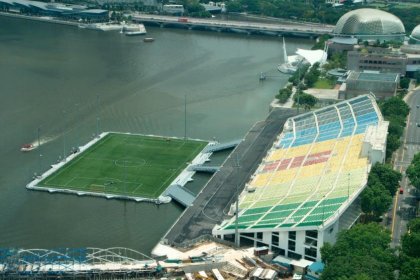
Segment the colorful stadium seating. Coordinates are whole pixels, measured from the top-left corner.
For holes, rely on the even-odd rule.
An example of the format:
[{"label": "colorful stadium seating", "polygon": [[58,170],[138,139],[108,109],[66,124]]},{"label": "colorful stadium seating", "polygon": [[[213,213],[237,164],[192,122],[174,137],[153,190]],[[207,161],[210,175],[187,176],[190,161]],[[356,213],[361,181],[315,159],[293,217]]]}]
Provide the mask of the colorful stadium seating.
[{"label": "colorful stadium seating", "polygon": [[[378,113],[371,96],[365,95],[289,119],[289,126],[292,130],[281,134],[278,141],[269,152],[247,186],[252,192],[243,191],[240,201],[239,225],[240,229],[292,227],[320,225],[339,210],[343,203],[362,188],[367,179],[368,159],[361,157],[362,141],[367,127],[371,125],[377,125],[382,117]],[[231,229],[235,226],[234,219],[224,224],[224,229]]]}]

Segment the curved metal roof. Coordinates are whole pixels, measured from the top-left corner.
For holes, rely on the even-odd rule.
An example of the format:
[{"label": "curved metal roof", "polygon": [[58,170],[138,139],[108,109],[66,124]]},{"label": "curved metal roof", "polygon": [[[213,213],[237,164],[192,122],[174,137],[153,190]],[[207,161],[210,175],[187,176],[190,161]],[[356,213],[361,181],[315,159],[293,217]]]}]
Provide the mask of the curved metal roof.
[{"label": "curved metal roof", "polygon": [[406,32],[403,24],[399,18],[385,11],[374,9],[363,8],[351,11],[343,15],[339,20],[334,28],[333,33],[339,35],[380,35],[403,34]]}]

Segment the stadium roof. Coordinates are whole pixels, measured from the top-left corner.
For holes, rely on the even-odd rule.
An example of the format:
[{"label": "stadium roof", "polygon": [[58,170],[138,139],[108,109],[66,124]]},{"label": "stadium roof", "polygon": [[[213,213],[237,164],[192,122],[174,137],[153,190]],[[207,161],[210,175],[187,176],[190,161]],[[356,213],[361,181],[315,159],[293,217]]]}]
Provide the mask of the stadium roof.
[{"label": "stadium roof", "polygon": [[334,28],[333,33],[337,35],[393,35],[397,34],[398,35],[405,34],[405,29],[403,24],[399,18],[387,12],[376,9],[368,9],[364,8],[351,11],[343,15],[339,20]]},{"label": "stadium roof", "polygon": [[[361,156],[362,143],[366,130],[371,125],[375,126],[383,120],[373,96],[369,95],[362,95],[355,98],[311,112],[291,118],[287,122],[282,132],[255,173],[251,176],[250,180],[240,198],[240,209],[238,223],[238,228],[242,230],[269,229],[275,229],[297,227],[315,227],[328,224],[327,220],[334,217],[338,217],[358,195],[366,185],[369,166],[368,159]],[[220,224],[215,230],[235,230],[235,217]]]}]

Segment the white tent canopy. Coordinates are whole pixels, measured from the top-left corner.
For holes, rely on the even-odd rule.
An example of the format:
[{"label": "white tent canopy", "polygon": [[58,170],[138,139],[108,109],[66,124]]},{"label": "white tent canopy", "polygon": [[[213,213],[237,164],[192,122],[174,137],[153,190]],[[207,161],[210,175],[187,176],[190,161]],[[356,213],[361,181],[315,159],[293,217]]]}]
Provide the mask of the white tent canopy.
[{"label": "white tent canopy", "polygon": [[327,55],[326,51],[322,50],[313,50],[297,49],[296,54],[300,55],[302,57],[312,65],[318,62],[322,64],[326,62],[327,56]]}]

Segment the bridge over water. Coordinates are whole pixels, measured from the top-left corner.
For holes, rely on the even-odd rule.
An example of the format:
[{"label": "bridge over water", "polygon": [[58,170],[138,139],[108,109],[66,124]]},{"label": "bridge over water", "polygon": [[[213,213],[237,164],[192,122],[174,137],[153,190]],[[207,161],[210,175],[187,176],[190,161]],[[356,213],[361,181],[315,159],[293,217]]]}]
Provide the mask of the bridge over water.
[{"label": "bridge over water", "polygon": [[214,19],[190,18],[182,18],[170,16],[152,15],[135,13],[131,15],[133,20],[148,25],[156,25],[162,27],[169,27],[199,30],[207,30],[221,32],[231,32],[249,34],[256,34],[276,36],[314,37],[324,34],[331,34],[334,26],[330,25],[302,23],[293,23],[295,22],[274,24],[272,23],[265,23],[242,21],[233,21]]},{"label": "bridge over water", "polygon": [[160,272],[162,268],[158,264],[155,260],[137,251],[131,249],[119,247],[107,248],[109,249],[89,248],[68,248],[46,249],[22,249],[0,248],[0,279],[75,279],[102,279],[101,276],[114,277],[119,277],[125,279],[145,277],[149,277]]}]

